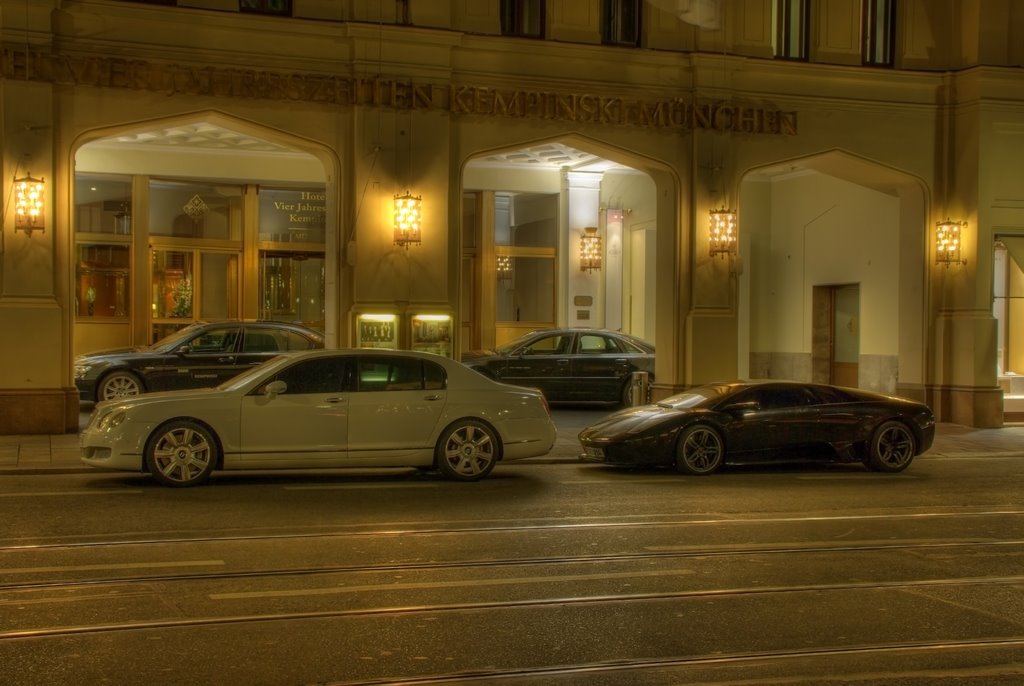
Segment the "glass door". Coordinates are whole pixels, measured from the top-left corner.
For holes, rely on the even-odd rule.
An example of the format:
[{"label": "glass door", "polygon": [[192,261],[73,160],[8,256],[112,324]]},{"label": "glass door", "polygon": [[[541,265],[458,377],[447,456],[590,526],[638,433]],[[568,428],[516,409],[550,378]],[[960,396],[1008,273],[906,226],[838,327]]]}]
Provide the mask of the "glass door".
[{"label": "glass door", "polygon": [[322,332],[325,325],[325,259],[322,253],[273,251],[261,251],[259,265],[260,293],[260,319],[294,322]]},{"label": "glass door", "polygon": [[195,322],[239,318],[239,275],[240,253],[214,251],[161,249],[153,248],[152,256],[151,294],[152,342]]}]

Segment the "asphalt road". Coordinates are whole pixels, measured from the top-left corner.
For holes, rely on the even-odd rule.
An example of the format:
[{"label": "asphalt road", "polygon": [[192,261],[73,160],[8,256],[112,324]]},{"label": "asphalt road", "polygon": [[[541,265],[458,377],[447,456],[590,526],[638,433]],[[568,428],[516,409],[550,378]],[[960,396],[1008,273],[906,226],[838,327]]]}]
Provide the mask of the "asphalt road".
[{"label": "asphalt road", "polygon": [[105,473],[6,476],[0,482],[0,684],[305,684],[468,683],[525,684],[1024,684],[1024,457],[924,458],[900,475],[875,474],[855,465],[728,469],[700,479],[658,470],[620,470],[574,463],[502,465],[481,483],[453,483],[413,470],[218,474],[203,488],[163,489],[144,475]]}]

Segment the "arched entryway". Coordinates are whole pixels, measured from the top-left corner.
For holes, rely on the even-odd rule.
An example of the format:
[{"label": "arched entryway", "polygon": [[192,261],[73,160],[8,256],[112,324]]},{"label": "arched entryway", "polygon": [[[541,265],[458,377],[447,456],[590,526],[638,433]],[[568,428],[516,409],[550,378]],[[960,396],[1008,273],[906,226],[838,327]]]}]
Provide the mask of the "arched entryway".
[{"label": "arched entryway", "polygon": [[210,111],[93,131],[80,136],[73,149],[74,170],[71,192],[74,319],[74,354],[147,343],[192,321],[226,318],[273,319],[298,322],[325,332],[330,343],[337,341],[339,302],[336,253],[338,201],[336,187],[337,165],[329,151],[307,141],[220,113]]},{"label": "arched entryway", "polygon": [[741,246],[744,268],[739,277],[739,376],[755,378],[785,378],[833,383],[924,398],[926,379],[927,284],[926,201],[922,183],[910,175],[838,150],[749,170],[742,179],[740,199]]},{"label": "arched entryway", "polygon": [[[480,152],[472,156],[462,167],[462,198],[461,341],[463,350],[493,347],[530,330],[543,327],[572,326],[620,330],[657,342],[659,298],[672,299],[672,292],[657,289],[657,248],[666,235],[674,245],[675,221],[665,222],[664,205],[659,216],[659,181],[649,172],[650,162],[576,135]],[[596,260],[580,258],[584,236],[596,237],[599,247]]]}]

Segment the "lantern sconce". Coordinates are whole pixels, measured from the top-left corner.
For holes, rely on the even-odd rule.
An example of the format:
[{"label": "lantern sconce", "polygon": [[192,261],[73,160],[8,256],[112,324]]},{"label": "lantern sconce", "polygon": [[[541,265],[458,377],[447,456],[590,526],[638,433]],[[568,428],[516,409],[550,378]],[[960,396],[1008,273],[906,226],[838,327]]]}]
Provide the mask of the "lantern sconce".
[{"label": "lantern sconce", "polygon": [[512,274],[512,264],[510,256],[506,255],[498,255],[496,259],[496,267],[497,277],[499,281],[506,281],[511,280]]},{"label": "lantern sconce", "polygon": [[735,210],[723,208],[709,211],[709,255],[713,257],[717,255],[735,255],[737,251],[738,228],[737,215]]},{"label": "lantern sconce", "polygon": [[35,231],[45,232],[45,225],[43,211],[43,199],[45,183],[43,179],[36,179],[29,174],[24,177],[14,179],[16,196],[15,207],[15,231],[22,230],[29,236]]},{"label": "lantern sconce", "polygon": [[585,227],[581,235],[580,244],[580,270],[590,272],[601,269],[602,263],[602,240],[597,227]]},{"label": "lantern sconce", "polygon": [[408,249],[408,245],[421,245],[421,196],[413,196],[408,190],[404,194],[395,194],[394,199],[394,244]]},{"label": "lantern sconce", "polygon": [[950,264],[966,265],[967,261],[960,258],[961,242],[961,230],[967,226],[967,221],[954,221],[948,218],[944,221],[936,222],[936,263],[944,265],[948,268]]}]

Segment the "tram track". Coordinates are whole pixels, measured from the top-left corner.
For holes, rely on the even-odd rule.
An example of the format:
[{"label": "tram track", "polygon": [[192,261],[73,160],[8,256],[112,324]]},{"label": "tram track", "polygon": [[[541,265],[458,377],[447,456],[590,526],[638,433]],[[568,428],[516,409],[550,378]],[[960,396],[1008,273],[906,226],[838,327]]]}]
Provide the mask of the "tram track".
[{"label": "tram track", "polygon": [[53,580],[0,583],[0,592],[34,589],[59,589],[113,585],[205,581],[302,576],[423,571],[431,572],[486,568],[600,564],[615,562],[642,562],[656,560],[677,560],[703,558],[747,557],[761,555],[780,555],[869,552],[899,552],[933,550],[993,549],[1011,547],[1024,548],[1024,539],[978,541],[854,544],[799,546],[733,546],[726,549],[719,547],[681,551],[649,551],[645,552],[542,557],[491,558],[440,562],[415,562],[380,564],[317,566],[281,569],[263,569],[215,572]]},{"label": "tram track", "polygon": [[[412,686],[423,684],[497,682],[514,680],[518,683],[575,677],[593,678],[615,674],[650,672],[656,670],[679,670],[705,667],[719,669],[744,665],[761,668],[766,664],[811,659],[855,657],[875,658],[881,656],[905,657],[914,654],[957,651],[964,652],[994,651],[1000,649],[1019,649],[1024,647],[1024,635],[999,639],[966,641],[938,641],[865,645],[781,651],[745,652],[718,655],[670,658],[617,660],[531,669],[487,670],[416,677],[376,679],[338,682],[327,682],[326,686]],[[890,675],[879,674],[877,669],[863,674],[851,673],[833,674],[834,681],[824,679],[819,675],[812,677],[790,677],[785,679],[786,684],[859,683],[877,683]],[[959,678],[994,678],[1016,674],[1024,677],[1024,668],[988,666],[953,670]],[[951,671],[937,672],[931,668],[901,671],[900,678],[950,678]],[[749,686],[781,683],[777,678],[754,678],[741,681]],[[737,684],[735,677],[714,683]]]},{"label": "tram track", "polygon": [[318,683],[357,686],[478,683],[581,686],[711,684],[796,684],[855,683],[918,682],[953,673],[972,684],[1020,683],[1024,673],[1024,626],[1018,610],[1024,597],[1022,509],[1008,499],[987,504],[963,498],[886,510],[878,497],[865,497],[860,510],[847,505],[796,511],[807,499],[763,512],[707,509],[664,502],[651,510],[577,507],[573,516],[560,516],[561,501],[544,511],[529,499],[520,517],[470,501],[414,519],[395,510],[367,509],[363,502],[326,509],[305,503],[309,516],[245,521],[237,513],[206,528],[154,517],[155,531],[124,519],[116,530],[79,537],[52,525],[46,538],[0,540],[0,660],[27,665],[12,684],[30,684],[38,673],[95,680],[124,665],[130,683],[171,683],[169,675],[201,675],[210,655],[233,668],[215,673],[220,684]]},{"label": "tram track", "polygon": [[335,618],[471,612],[525,608],[557,607],[708,598],[740,597],[845,591],[926,589],[1024,584],[1024,574],[1015,576],[904,581],[900,582],[873,582],[795,585],[791,586],[705,589],[704,590],[618,594],[602,594],[591,596],[565,596],[524,600],[423,604],[388,607],[252,614],[167,620],[122,622],[34,629],[0,631],[0,642],[20,639],[60,637],[87,634],[220,625],[230,625]]},{"label": "tram track", "polygon": [[606,518],[582,517],[561,518],[556,521],[544,519],[525,524],[521,517],[504,524],[499,520],[493,525],[459,526],[443,526],[462,522],[434,522],[434,526],[410,526],[406,523],[397,523],[381,528],[367,528],[363,525],[331,526],[331,530],[275,533],[249,533],[215,536],[208,535],[196,536],[169,535],[163,538],[122,538],[105,540],[22,543],[0,543],[0,555],[9,552],[105,547],[159,545],[179,543],[237,542],[337,538],[362,538],[408,536],[434,536],[507,532],[556,531],[694,526],[790,524],[820,522],[916,521],[955,518],[1024,517],[1023,509],[995,509],[974,511],[946,511],[844,515],[797,515],[709,517],[666,515],[642,515],[631,521],[610,521]]}]

